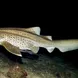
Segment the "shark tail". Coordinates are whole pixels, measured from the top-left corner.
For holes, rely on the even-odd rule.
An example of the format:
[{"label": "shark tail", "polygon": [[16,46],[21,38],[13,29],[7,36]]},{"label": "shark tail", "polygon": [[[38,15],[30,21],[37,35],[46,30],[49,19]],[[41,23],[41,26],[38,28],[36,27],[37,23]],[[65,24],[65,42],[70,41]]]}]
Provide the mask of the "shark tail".
[{"label": "shark tail", "polygon": [[52,40],[52,46],[46,47],[45,47],[50,54],[55,48],[56,48],[60,50],[61,52],[65,52],[74,50],[78,49],[78,39],[70,39],[66,40]]},{"label": "shark tail", "polygon": [[69,39],[67,40],[57,40],[53,41],[53,45],[57,48],[62,52],[65,52],[78,49],[78,39]]}]

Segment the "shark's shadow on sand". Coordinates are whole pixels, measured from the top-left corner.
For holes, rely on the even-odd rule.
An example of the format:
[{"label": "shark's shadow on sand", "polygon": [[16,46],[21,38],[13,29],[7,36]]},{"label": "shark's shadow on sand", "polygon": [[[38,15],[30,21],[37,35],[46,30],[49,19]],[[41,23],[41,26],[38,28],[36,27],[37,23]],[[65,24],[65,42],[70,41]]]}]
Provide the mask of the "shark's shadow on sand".
[{"label": "shark's shadow on sand", "polygon": [[[58,61],[60,61],[58,58],[62,59],[65,63],[72,64],[72,66],[74,66],[78,68],[78,62],[77,64],[78,58],[78,49],[76,50],[69,51],[64,53],[60,52],[59,49],[55,48],[53,52],[52,53],[48,53],[47,50],[46,50],[42,48],[40,48],[39,52],[36,54],[31,54],[31,51],[29,50],[25,50],[24,53],[22,49],[21,51],[22,57],[17,56],[10,53],[2,46],[0,46],[0,54],[2,54],[9,58],[11,60],[15,62],[23,63],[22,58],[25,58],[33,60],[37,60],[40,56],[41,54],[45,56],[47,56],[53,60]],[[25,51],[26,51],[26,52],[25,53]]]},{"label": "shark's shadow on sand", "polygon": [[25,51],[22,50],[20,51],[22,55],[22,57],[18,56],[15,55],[9,52],[2,46],[0,46],[0,53],[4,55],[11,60],[16,62],[23,63],[21,58],[26,58],[34,60],[39,58],[38,54],[29,54],[32,53],[30,50],[23,50]]}]

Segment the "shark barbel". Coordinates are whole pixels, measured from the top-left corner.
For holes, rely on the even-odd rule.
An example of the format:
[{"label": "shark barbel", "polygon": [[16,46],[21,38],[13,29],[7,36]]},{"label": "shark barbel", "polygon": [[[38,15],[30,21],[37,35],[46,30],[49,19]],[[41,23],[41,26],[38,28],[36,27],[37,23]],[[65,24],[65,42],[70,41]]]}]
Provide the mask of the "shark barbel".
[{"label": "shark barbel", "polygon": [[55,46],[57,48],[62,52],[70,51],[71,50],[78,49],[78,40],[77,39],[65,40],[52,40],[52,37],[50,36],[44,36],[40,35],[40,28],[38,27],[33,27],[29,28],[0,28],[0,45],[4,46],[9,52],[18,56],[22,56],[20,51],[24,49],[30,50],[34,53],[37,53],[39,51],[39,47],[43,47],[47,49],[49,53],[50,51],[50,53],[54,50]]}]

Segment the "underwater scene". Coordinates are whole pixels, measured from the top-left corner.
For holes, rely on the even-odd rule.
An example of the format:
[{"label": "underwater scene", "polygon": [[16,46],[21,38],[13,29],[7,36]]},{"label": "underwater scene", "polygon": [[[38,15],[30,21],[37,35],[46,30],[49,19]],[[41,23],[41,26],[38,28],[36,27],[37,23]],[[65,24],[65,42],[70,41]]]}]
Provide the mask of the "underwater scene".
[{"label": "underwater scene", "polygon": [[45,27],[29,25],[27,26],[23,25],[23,28],[21,25],[13,27],[15,26],[13,25],[8,25],[4,27],[0,27],[0,78],[78,78],[78,66],[77,62],[78,58],[78,42],[77,38],[69,36],[64,36],[64,34],[61,36],[57,35],[56,37],[56,34],[60,34],[59,32],[55,33],[55,31],[50,30],[51,28],[52,27],[48,28],[45,29]]}]

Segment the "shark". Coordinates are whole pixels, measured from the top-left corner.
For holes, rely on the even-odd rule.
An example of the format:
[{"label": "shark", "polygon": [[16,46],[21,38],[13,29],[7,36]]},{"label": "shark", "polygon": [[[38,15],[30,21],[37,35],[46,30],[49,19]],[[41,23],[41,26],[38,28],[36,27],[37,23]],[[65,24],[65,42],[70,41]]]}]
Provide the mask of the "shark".
[{"label": "shark", "polygon": [[70,51],[73,50],[78,49],[78,39],[74,39],[60,40],[54,40],[53,41],[52,36],[46,36],[40,35],[40,31],[41,31],[40,27],[36,26],[37,27],[22,28],[16,28],[10,27],[4,28],[0,28],[0,45],[4,47],[7,51],[15,55],[22,57],[22,55],[20,51],[23,50],[30,50],[34,53],[36,53],[34,54],[38,53],[40,47],[46,48],[49,53],[50,53],[56,48],[57,48],[62,52]]}]

